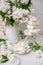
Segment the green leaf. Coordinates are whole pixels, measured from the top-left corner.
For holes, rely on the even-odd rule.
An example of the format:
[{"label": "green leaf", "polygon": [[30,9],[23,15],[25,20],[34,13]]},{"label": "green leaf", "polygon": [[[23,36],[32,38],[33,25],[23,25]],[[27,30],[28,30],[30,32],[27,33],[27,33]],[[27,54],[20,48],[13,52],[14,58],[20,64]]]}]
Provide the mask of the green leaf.
[{"label": "green leaf", "polygon": [[12,27],[15,23],[16,24],[12,17],[10,18],[6,17],[6,25],[11,25]]},{"label": "green leaf", "polygon": [[28,7],[31,6],[32,3],[31,0],[29,0],[26,6]]},{"label": "green leaf", "polygon": [[0,42],[5,41],[7,40],[0,38]]},{"label": "green leaf", "polygon": [[11,15],[12,13],[12,6],[16,5],[12,2],[10,1],[12,0],[9,0],[10,5]]},{"label": "green leaf", "polygon": [[31,46],[32,48],[33,44],[32,41],[31,43],[30,41],[29,46]]},{"label": "green leaf", "polygon": [[6,55],[2,55],[2,58],[1,63],[4,63],[8,61],[8,57]]},{"label": "green leaf", "polygon": [[25,9],[26,9],[30,11],[30,8],[28,7],[30,7],[32,3],[31,0],[28,0],[28,3],[25,4],[24,2],[22,5],[21,0],[15,0],[14,4],[16,4],[14,5],[20,8]]},{"label": "green leaf", "polygon": [[0,42],[3,42],[3,44],[6,44],[6,40],[1,38],[0,37]]},{"label": "green leaf", "polygon": [[7,59],[7,56],[6,55],[2,55],[3,60],[4,59]]},{"label": "green leaf", "polygon": [[38,50],[42,47],[36,42],[32,42],[30,43],[29,44],[30,48],[34,51]]},{"label": "green leaf", "polygon": [[40,48],[40,46],[38,45],[32,47],[36,50],[39,50]]},{"label": "green leaf", "polygon": [[19,32],[21,39],[24,39],[26,37],[23,32],[24,31],[19,31]]},{"label": "green leaf", "polygon": [[3,18],[4,20],[5,18],[5,14],[7,13],[5,13],[1,11],[0,10],[0,14]]},{"label": "green leaf", "polygon": [[41,45],[40,50],[43,51],[43,46],[42,47]]},{"label": "green leaf", "polygon": [[4,59],[0,62],[3,63],[4,63],[8,61],[8,59]]},{"label": "green leaf", "polygon": [[14,3],[13,3],[9,0],[11,8],[13,5],[14,7]]},{"label": "green leaf", "polygon": [[27,4],[24,3],[23,5],[21,2],[21,0],[19,0],[18,5],[16,2],[17,5],[16,6],[20,7],[20,8],[29,10],[31,12],[29,7],[30,7],[32,3],[31,0],[29,0]]}]

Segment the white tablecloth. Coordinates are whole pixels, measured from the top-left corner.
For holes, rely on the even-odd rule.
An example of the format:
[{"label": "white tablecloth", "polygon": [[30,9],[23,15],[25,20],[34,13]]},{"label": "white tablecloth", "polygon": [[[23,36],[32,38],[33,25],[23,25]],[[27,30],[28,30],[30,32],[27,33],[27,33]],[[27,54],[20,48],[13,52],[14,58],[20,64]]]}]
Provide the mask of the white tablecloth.
[{"label": "white tablecloth", "polygon": [[[43,65],[43,57],[41,58],[37,58],[35,52],[30,52],[29,54],[23,55],[18,55],[18,56],[20,60],[20,65]],[[7,62],[3,64],[0,64],[1,65],[12,65],[8,62],[10,61]],[[43,37],[43,35],[39,36],[42,37]],[[25,39],[24,41],[26,41]],[[3,35],[3,37],[4,37],[4,36]]]}]

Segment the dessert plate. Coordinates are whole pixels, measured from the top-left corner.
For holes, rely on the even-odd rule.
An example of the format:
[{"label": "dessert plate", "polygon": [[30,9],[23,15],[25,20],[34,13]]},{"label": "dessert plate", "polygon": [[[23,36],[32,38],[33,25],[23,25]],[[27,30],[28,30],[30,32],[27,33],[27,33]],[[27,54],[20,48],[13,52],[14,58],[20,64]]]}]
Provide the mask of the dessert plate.
[{"label": "dessert plate", "polygon": [[14,45],[14,52],[17,54],[26,54],[30,52],[31,50],[28,44],[26,44],[28,43],[24,41],[20,41],[19,43]]}]

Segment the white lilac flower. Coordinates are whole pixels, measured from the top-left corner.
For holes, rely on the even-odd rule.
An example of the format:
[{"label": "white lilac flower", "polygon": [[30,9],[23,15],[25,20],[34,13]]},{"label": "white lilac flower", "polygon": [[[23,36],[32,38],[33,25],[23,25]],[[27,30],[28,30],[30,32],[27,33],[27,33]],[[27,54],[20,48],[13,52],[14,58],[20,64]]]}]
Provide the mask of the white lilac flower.
[{"label": "white lilac flower", "polygon": [[34,27],[35,26],[27,25],[27,29],[33,29]]},{"label": "white lilac flower", "polygon": [[42,52],[43,51],[39,50],[38,51],[37,50],[35,54],[37,58],[41,58],[42,56]]},{"label": "white lilac flower", "polygon": [[19,2],[19,0],[9,0],[14,3],[15,3]]},{"label": "white lilac flower", "polygon": [[1,29],[0,30],[4,31],[3,30],[5,27],[5,22],[0,14],[0,27]]},{"label": "white lilac flower", "polygon": [[24,29],[24,34],[27,35],[29,35],[29,31],[26,29],[25,31]]},{"label": "white lilac flower", "polygon": [[10,4],[9,3],[2,0],[0,0],[0,10],[4,12],[5,12],[10,9]]},{"label": "white lilac flower", "polygon": [[32,36],[34,34],[30,32],[28,32],[30,31],[26,29],[24,32],[24,34],[28,36]]},{"label": "white lilac flower", "polygon": [[24,9],[18,8],[17,9],[14,5],[12,9],[13,10],[12,15],[14,20],[18,20],[21,19],[29,14],[29,11]]},{"label": "white lilac flower", "polygon": [[34,34],[32,33],[27,30],[26,31],[25,29],[24,34],[28,36],[32,36]]},{"label": "white lilac flower", "polygon": [[37,29],[26,29],[24,32],[25,35],[32,35],[30,36],[35,35],[41,30]]},{"label": "white lilac flower", "polygon": [[19,21],[20,23],[24,23],[22,22],[27,23],[28,23],[29,19],[26,17],[24,17],[20,20]]},{"label": "white lilac flower", "polygon": [[21,11],[22,10],[17,8],[13,11],[12,15],[14,20],[17,19],[19,19],[23,17],[23,15]]},{"label": "white lilac flower", "polygon": [[15,2],[19,0],[9,0],[13,3],[17,3]]},{"label": "white lilac flower", "polygon": [[21,0],[22,5],[23,4],[27,4],[29,0]]},{"label": "white lilac flower", "polygon": [[9,58],[11,64],[14,65],[19,65],[20,62],[18,56],[14,54],[11,54]]},{"label": "white lilac flower", "polygon": [[[1,15],[0,16],[0,26],[4,27],[3,26],[5,21],[3,19]],[[2,23],[3,23],[3,24],[2,25]]]},{"label": "white lilac flower", "polygon": [[3,44],[2,46],[1,44],[0,51],[0,55],[4,54],[7,55],[11,54],[11,52],[8,48],[8,47]]},{"label": "white lilac flower", "polygon": [[37,29],[39,27],[37,25],[39,24],[34,25],[36,24],[28,24],[27,27],[28,31],[30,29]]},{"label": "white lilac flower", "polygon": [[4,23],[4,21],[1,15],[0,16],[0,26],[4,25],[5,24],[1,24]]},{"label": "white lilac flower", "polygon": [[30,29],[29,32],[36,33],[40,30],[38,29]]},{"label": "white lilac flower", "polygon": [[25,35],[29,36],[33,35],[31,33],[30,34],[28,30],[25,30],[24,33]]},{"label": "white lilac flower", "polygon": [[11,13],[10,9],[7,13],[9,16]]}]

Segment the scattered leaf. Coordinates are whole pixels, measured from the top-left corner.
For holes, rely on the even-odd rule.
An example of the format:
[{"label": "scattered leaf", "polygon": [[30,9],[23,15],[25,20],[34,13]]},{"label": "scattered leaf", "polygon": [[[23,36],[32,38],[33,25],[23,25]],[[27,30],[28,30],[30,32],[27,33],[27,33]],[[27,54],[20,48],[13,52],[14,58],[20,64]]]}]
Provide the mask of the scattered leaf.
[{"label": "scattered leaf", "polygon": [[1,11],[0,10],[0,15],[1,15],[4,20],[5,18],[5,14],[7,13],[5,13]]},{"label": "scattered leaf", "polygon": [[21,39],[24,39],[26,37],[23,32],[24,31],[19,31],[19,32]]},{"label": "scattered leaf", "polygon": [[0,43],[3,42],[3,44],[6,44],[6,40],[1,38],[0,39]]},{"label": "scattered leaf", "polygon": [[2,58],[1,63],[4,63],[8,61],[8,57],[6,55],[2,55]]},{"label": "scattered leaf", "polygon": [[30,48],[34,51],[37,50],[41,49],[41,46],[36,42],[33,42],[29,43]]}]

